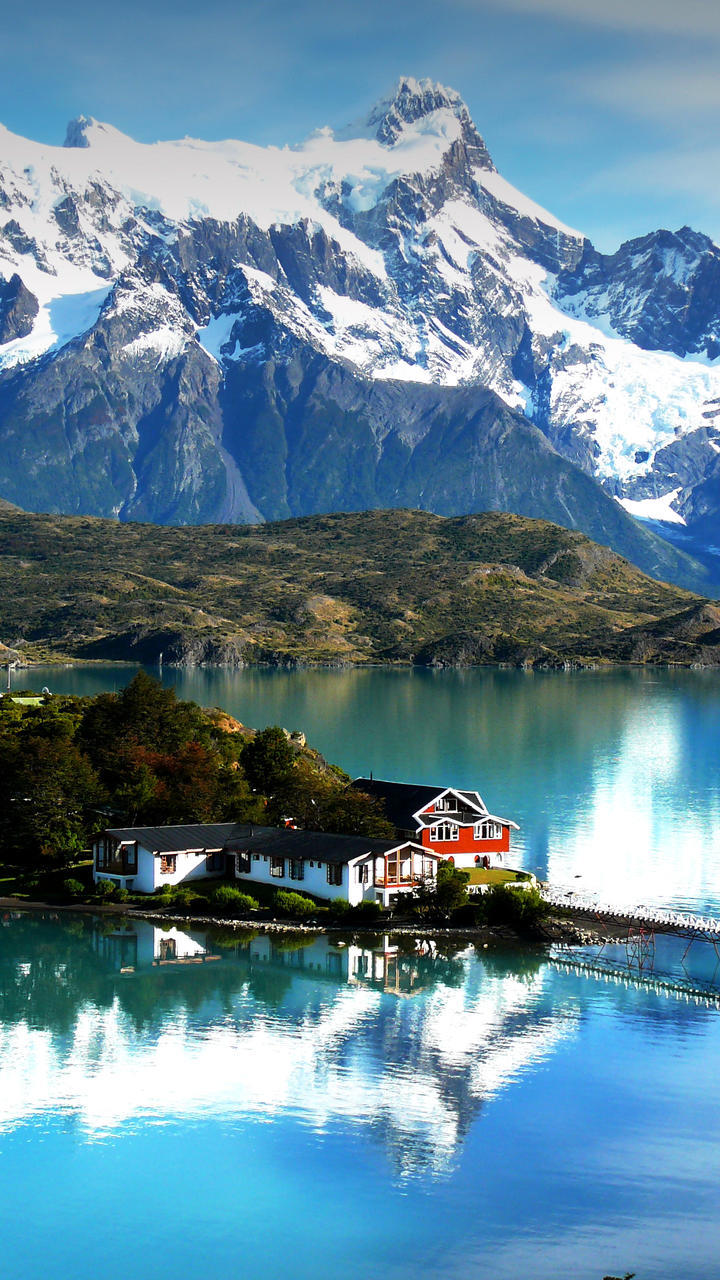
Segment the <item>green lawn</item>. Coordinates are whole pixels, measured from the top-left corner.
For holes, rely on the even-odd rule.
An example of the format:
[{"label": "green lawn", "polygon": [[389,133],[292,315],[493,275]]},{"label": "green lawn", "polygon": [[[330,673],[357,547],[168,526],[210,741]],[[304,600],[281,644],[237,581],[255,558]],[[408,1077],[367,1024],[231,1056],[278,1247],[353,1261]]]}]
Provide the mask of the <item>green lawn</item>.
[{"label": "green lawn", "polygon": [[73,878],[87,885],[89,892],[92,879],[92,859],[87,859],[66,867],[43,870],[12,867],[0,865],[0,897],[14,897],[32,900],[43,900],[46,896],[52,900],[59,897],[63,898],[62,888],[64,881]]},{"label": "green lawn", "polygon": [[526,873],[504,868],[474,868],[468,872],[470,878],[468,882],[472,885],[487,884],[504,884],[526,880]]}]

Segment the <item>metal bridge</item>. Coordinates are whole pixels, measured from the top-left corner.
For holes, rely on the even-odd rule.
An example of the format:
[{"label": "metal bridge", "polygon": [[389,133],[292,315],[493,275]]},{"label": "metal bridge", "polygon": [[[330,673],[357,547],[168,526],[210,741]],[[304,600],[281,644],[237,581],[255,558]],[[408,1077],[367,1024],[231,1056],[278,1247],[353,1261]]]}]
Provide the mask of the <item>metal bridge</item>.
[{"label": "metal bridge", "polygon": [[720,919],[643,905],[631,907],[620,907],[601,901],[597,897],[558,886],[547,886],[539,889],[546,901],[554,906],[581,913],[602,922],[644,930],[650,933],[667,933],[686,938],[690,941],[699,940],[711,942],[716,945],[720,940]]}]

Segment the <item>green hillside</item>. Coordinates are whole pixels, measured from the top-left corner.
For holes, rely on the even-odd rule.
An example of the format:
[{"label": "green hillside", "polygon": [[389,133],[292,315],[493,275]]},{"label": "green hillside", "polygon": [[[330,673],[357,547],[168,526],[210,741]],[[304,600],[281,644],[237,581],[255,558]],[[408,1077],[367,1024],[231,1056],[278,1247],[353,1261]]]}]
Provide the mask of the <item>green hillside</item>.
[{"label": "green hillside", "polygon": [[720,661],[720,607],[679,588],[655,582],[614,553],[575,532],[545,522],[499,513],[448,519],[423,512],[397,510],[315,516],[258,526],[165,527],[0,510],[0,640],[29,658],[103,658],[174,662],[245,663],[322,663],[415,662],[433,664],[492,662],[557,664],[600,660],[706,662]]}]

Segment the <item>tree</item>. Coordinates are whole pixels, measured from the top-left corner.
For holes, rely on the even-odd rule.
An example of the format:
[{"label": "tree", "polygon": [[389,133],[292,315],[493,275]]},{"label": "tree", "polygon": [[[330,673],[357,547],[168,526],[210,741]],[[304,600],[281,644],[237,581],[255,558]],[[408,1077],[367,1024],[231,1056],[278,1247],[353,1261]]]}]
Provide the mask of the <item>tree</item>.
[{"label": "tree", "polygon": [[295,758],[295,753],[282,728],[278,726],[269,726],[259,732],[244,745],[241,756],[242,766],[251,788],[267,796],[271,796],[289,784]]},{"label": "tree", "polygon": [[469,874],[444,861],[438,866],[437,877],[435,881],[430,880],[419,886],[413,895],[413,907],[421,914],[447,919],[456,908],[466,905],[468,901],[467,886],[469,879]]},{"label": "tree", "polygon": [[372,797],[364,793],[347,788],[330,796],[321,807],[318,816],[320,829],[341,834],[361,835],[366,837],[392,839],[395,834],[395,828],[384,814],[382,805]]},{"label": "tree", "polygon": [[39,855],[66,863],[74,860],[87,845],[93,807],[104,799],[104,794],[92,765],[73,743],[64,737],[50,738],[25,731],[12,743],[3,743],[0,753],[2,832],[2,852],[13,857],[20,864],[32,864]]}]

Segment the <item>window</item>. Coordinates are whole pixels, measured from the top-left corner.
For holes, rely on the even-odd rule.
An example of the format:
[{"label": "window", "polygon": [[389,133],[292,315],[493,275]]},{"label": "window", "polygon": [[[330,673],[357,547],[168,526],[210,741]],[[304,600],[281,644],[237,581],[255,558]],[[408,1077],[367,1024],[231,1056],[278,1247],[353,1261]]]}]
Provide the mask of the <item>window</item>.
[{"label": "window", "polygon": [[284,878],[285,874],[285,861],[284,857],[274,856],[270,856],[270,875],[277,878]]},{"label": "window", "polygon": [[330,885],[338,886],[342,885],[343,879],[343,869],[341,864],[328,863],[327,866],[327,883]]},{"label": "window", "polygon": [[436,801],[435,810],[437,812],[448,811],[451,807],[449,796],[443,796]]},{"label": "window", "polygon": [[365,885],[369,883],[369,864],[366,862],[357,866],[357,882],[360,884]]},{"label": "window", "polygon": [[160,861],[160,870],[161,874],[174,874],[176,870],[176,864],[177,860],[176,855],[162,855]]},{"label": "window", "polygon": [[480,839],[493,840],[502,838],[502,826],[499,822],[491,821],[485,821],[475,823],[475,838]]},{"label": "window", "polygon": [[300,881],[304,880],[304,861],[301,859],[291,859],[289,865],[290,880]]},{"label": "window", "polygon": [[250,872],[251,868],[251,861],[249,851],[241,851],[236,854],[236,874],[246,874]]},{"label": "window", "polygon": [[214,851],[206,855],[206,869],[207,873],[220,872],[224,871],[224,864],[225,860],[224,855],[221,851]]},{"label": "window", "polygon": [[259,861],[261,856],[257,853],[256,853],[252,855],[254,861]]},{"label": "window", "polygon": [[455,841],[459,839],[459,828],[455,823],[444,822],[435,825],[430,828],[430,839],[434,842],[451,841]]}]

